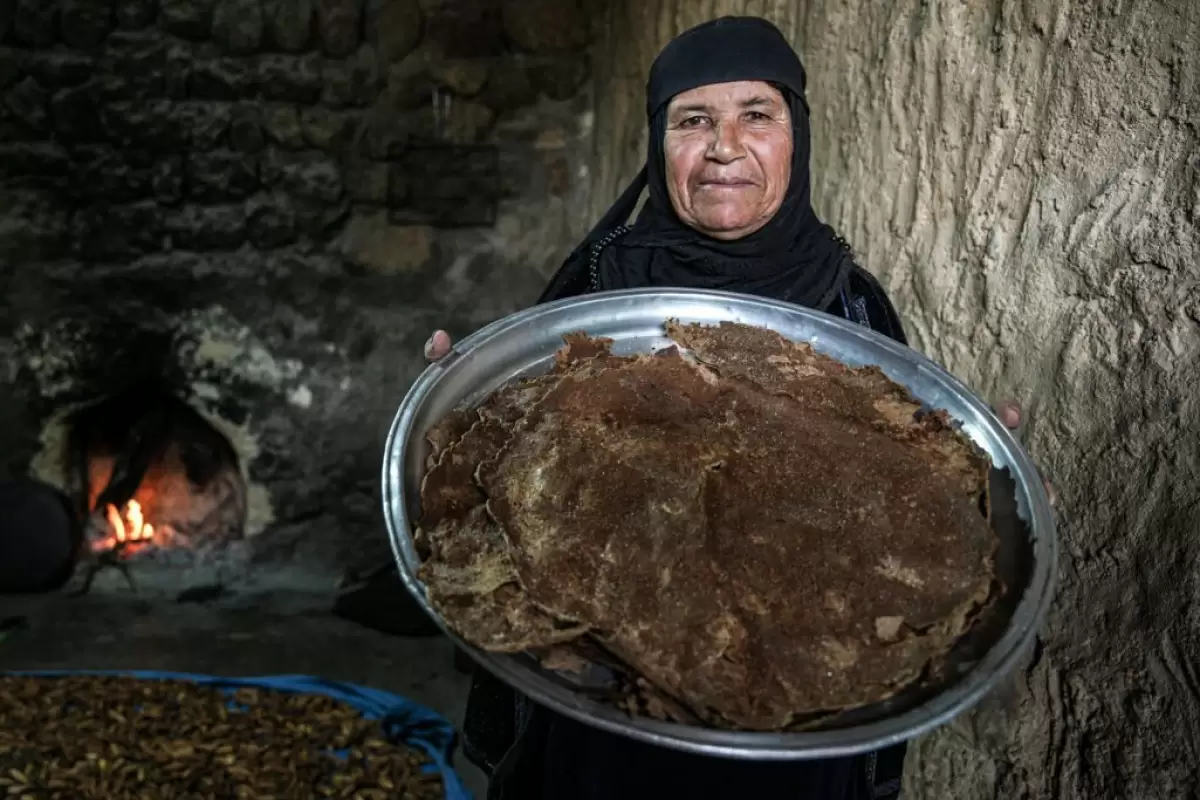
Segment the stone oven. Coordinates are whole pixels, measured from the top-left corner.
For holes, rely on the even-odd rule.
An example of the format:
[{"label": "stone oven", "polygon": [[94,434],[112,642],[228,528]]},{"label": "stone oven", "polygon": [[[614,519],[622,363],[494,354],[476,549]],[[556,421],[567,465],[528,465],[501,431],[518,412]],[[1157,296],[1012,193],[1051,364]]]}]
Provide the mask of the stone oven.
[{"label": "stone oven", "polygon": [[171,391],[148,384],[112,393],[70,415],[67,421],[67,487],[78,505],[77,513],[84,521],[84,543],[91,552],[101,554],[118,551],[164,553],[176,548],[195,555],[244,538],[247,520],[247,487],[235,447],[207,418]]},{"label": "stone oven", "polygon": [[460,335],[531,301],[578,234],[590,129],[586,21],[571,4],[444,0],[12,0],[0,3],[0,389],[0,478],[30,475],[58,487],[74,506],[86,537],[72,583],[76,590],[170,594],[296,592],[331,597],[391,565],[377,498],[380,453],[391,416],[422,364],[422,343],[435,326]]}]

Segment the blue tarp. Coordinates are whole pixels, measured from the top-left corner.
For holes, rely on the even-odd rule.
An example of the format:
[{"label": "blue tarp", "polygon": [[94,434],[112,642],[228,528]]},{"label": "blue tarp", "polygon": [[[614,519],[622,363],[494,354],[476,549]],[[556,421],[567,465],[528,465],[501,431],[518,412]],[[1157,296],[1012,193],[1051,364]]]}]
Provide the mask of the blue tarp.
[{"label": "blue tarp", "polygon": [[365,718],[381,720],[383,730],[390,741],[401,743],[425,753],[433,763],[430,767],[442,775],[446,800],[473,800],[452,767],[451,759],[455,743],[455,731],[450,722],[435,712],[400,696],[351,684],[331,681],[309,676],[291,675],[235,679],[193,674],[152,671],[64,671],[20,671],[6,674],[50,677],[91,675],[122,677],[150,680],[178,680],[221,689],[231,693],[242,688],[255,688],[292,693],[324,695],[343,702],[360,711]]}]

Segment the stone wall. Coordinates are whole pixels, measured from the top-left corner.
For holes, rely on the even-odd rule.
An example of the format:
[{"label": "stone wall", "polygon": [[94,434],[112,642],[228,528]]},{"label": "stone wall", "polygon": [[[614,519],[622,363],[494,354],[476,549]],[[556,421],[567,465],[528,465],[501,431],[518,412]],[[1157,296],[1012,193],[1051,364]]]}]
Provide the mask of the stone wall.
[{"label": "stone wall", "polygon": [[324,582],[328,572],[388,558],[378,508],[377,476],[385,430],[409,383],[422,366],[421,345],[434,326],[462,334],[533,300],[576,236],[590,123],[587,21],[572,4],[430,0],[0,0],[0,388],[6,419],[0,427],[0,477],[32,470],[55,480],[52,456],[61,436],[54,424],[64,410],[138,378],[166,377],[235,439],[260,502],[258,558],[308,563]]},{"label": "stone wall", "polygon": [[[0,173],[7,187],[37,190],[45,207],[27,210],[35,224],[4,242],[6,256],[21,261],[73,257],[88,261],[112,261],[163,251],[220,252],[248,245],[264,251],[292,245],[326,246],[350,225],[346,245],[354,259],[378,269],[408,269],[431,244],[430,230],[388,231],[387,223],[408,226],[491,226],[499,199],[518,196],[529,185],[531,163],[505,170],[490,134],[504,113],[532,105],[541,96],[560,101],[572,98],[586,79],[587,62],[577,52],[586,41],[586,20],[477,4],[326,0],[162,0],[159,8],[148,2],[19,0],[0,13],[0,90]],[[541,159],[542,184],[561,197],[569,180],[563,160]],[[406,256],[381,257],[381,238],[408,244]]]}]

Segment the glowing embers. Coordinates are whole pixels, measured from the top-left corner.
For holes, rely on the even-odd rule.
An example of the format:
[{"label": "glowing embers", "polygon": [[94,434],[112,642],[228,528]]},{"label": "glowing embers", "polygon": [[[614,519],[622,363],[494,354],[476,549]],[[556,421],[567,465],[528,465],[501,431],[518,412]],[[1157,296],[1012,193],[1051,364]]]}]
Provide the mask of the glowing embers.
[{"label": "glowing embers", "polygon": [[116,506],[109,504],[104,508],[104,520],[107,526],[108,535],[101,538],[92,538],[88,543],[93,552],[101,552],[120,547],[127,552],[132,553],[149,545],[164,546],[174,538],[174,533],[169,525],[162,525],[156,530],[155,526],[145,521],[140,502],[134,499],[127,502],[123,511],[119,511]]}]

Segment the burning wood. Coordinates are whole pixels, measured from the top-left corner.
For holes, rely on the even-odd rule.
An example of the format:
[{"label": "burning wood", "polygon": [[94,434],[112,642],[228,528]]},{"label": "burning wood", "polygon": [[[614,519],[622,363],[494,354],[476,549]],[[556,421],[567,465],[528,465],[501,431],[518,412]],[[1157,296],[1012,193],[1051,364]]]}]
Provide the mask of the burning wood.
[{"label": "burning wood", "polygon": [[173,536],[173,531],[169,525],[163,525],[156,530],[155,526],[145,521],[141,503],[135,499],[130,499],[125,505],[123,511],[119,511],[115,505],[109,503],[104,510],[104,519],[107,526],[106,535],[91,540],[89,544],[93,552],[103,552],[115,549],[120,545],[122,553],[129,555],[149,544],[160,546],[169,543]]},{"label": "burning wood", "polygon": [[162,387],[130,387],[82,409],[72,417],[69,449],[77,482],[78,511],[85,520],[85,545],[79,569],[82,586],[75,594],[86,594],[98,572],[109,566],[119,570],[136,592],[129,565],[141,555],[167,549],[180,550],[217,546],[242,537],[246,516],[246,487],[233,445],[194,408]]},{"label": "burning wood", "polygon": [[246,488],[232,444],[188,403],[160,389],[128,390],[104,399],[79,411],[73,419],[70,446],[78,476],[80,513],[87,518],[87,550],[94,555],[106,554],[123,558],[162,548],[189,548],[192,542],[214,545],[242,537],[246,514]]}]

